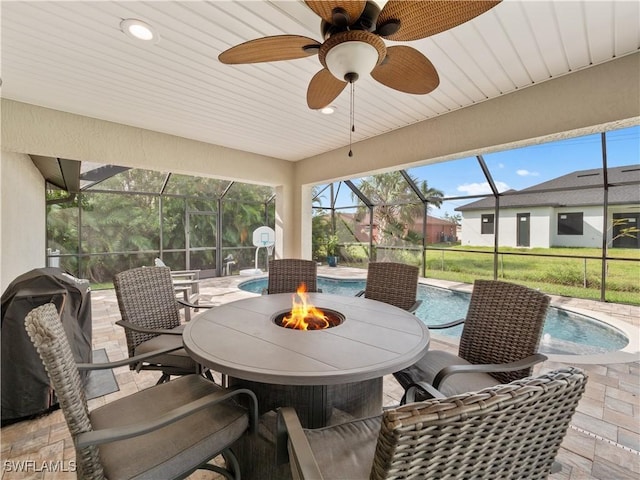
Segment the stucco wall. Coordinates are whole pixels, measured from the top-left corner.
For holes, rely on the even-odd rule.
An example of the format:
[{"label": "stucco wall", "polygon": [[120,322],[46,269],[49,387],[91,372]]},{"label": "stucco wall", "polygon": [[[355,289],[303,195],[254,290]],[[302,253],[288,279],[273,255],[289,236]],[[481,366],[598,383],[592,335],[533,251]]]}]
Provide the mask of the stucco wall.
[{"label": "stucco wall", "polygon": [[[517,213],[530,213],[530,247],[548,248],[553,247],[581,247],[600,248],[602,244],[602,235],[603,223],[601,206],[585,206],[581,207],[570,207],[554,208],[548,207],[505,209],[501,210],[499,221],[499,246],[517,247]],[[481,215],[486,214],[494,214],[493,210],[465,212],[462,223],[461,241],[464,246],[494,246],[494,235],[486,234],[481,234]],[[558,235],[557,230],[558,213],[576,213],[583,212],[583,235]],[[616,206],[609,208],[608,218],[611,219],[613,213],[632,212],[637,210],[634,206]],[[611,231],[607,230],[607,241],[611,242]]]},{"label": "stucco wall", "polygon": [[9,284],[15,277],[32,269],[45,266],[46,233],[45,228],[45,195],[44,180],[28,155],[1,150],[0,156],[0,290],[4,291]]},{"label": "stucco wall", "polygon": [[[548,248],[550,244],[550,219],[553,214],[552,208],[542,207],[535,208],[502,209],[498,220],[499,246],[517,247],[517,234],[518,214],[530,213],[530,247]],[[494,214],[494,210],[465,212],[463,216],[461,235],[461,244],[465,246],[494,246],[494,234],[481,234],[481,215],[486,214]]]}]

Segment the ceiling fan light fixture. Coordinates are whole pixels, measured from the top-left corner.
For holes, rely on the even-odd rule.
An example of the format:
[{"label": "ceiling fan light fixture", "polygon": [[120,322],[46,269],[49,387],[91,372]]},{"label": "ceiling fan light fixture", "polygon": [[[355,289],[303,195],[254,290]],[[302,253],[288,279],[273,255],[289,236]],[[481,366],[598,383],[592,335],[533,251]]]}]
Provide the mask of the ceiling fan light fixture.
[{"label": "ceiling fan light fixture", "polygon": [[338,79],[344,81],[348,81],[348,74],[356,74],[358,78],[369,74],[378,63],[379,56],[378,51],[375,47],[368,43],[360,41],[347,41],[337,45],[327,52],[325,59],[326,65],[329,71]]},{"label": "ceiling fan light fixture", "polygon": [[386,47],[383,40],[378,36],[364,30],[348,30],[333,35],[322,44],[319,51],[319,59],[322,65],[337,79],[343,82],[354,82],[359,77],[368,75],[386,56]]}]

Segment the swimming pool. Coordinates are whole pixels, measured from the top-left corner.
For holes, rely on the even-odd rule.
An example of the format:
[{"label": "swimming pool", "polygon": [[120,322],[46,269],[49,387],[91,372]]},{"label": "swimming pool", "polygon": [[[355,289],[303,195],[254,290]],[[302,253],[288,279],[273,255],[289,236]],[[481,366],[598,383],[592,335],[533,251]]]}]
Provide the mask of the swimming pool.
[{"label": "swimming pool", "polygon": [[[603,322],[587,316],[552,307],[550,307],[547,317],[539,350],[543,353],[582,355],[598,354],[621,350],[628,344],[628,338],[619,330]],[[434,324],[445,323],[465,317],[469,303],[470,294],[420,284],[418,288],[418,298],[423,301],[415,314],[426,324]],[[325,293],[353,296],[365,287],[365,280],[334,279],[318,276],[318,286]],[[266,277],[243,282],[238,286],[243,290],[260,294],[267,285]],[[438,334],[454,337],[460,337],[462,325],[448,329],[439,330]]]}]

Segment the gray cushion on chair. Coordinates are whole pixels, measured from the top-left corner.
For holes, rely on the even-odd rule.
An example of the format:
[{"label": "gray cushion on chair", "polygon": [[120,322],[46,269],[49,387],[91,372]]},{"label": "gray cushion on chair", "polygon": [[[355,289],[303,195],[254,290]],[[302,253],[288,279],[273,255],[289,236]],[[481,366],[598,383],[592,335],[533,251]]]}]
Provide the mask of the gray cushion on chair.
[{"label": "gray cushion on chair", "polygon": [[[431,384],[439,371],[445,367],[453,365],[469,365],[470,363],[463,359],[455,355],[445,351],[433,350],[426,353],[423,358],[413,365],[403,371],[410,374],[411,378],[418,379]],[[500,384],[498,380],[486,373],[475,373],[471,374],[463,373],[459,373],[446,378],[437,389],[446,396],[454,396],[463,393],[477,391]]]},{"label": "gray cushion on chair", "polygon": [[[187,353],[183,348],[164,355],[159,355],[147,361],[154,363],[169,365],[174,368],[178,368],[186,370],[192,370],[195,374],[196,368],[196,363]],[[142,343],[135,348],[135,355],[139,355],[161,349],[172,347],[182,346],[182,335],[158,335]],[[181,325],[171,330],[181,332],[185,329],[185,325]]]},{"label": "gray cushion on chair", "polygon": [[[236,405],[230,400],[201,411],[168,426],[142,436],[101,445],[99,450],[106,477],[112,480],[128,478],[171,478],[184,473],[184,465],[193,464],[188,458],[196,458],[196,463],[206,461],[214,453],[219,452],[248,428],[246,410]],[[118,399],[91,412],[90,417],[94,429],[133,424],[156,418],[162,413],[222,389],[200,376],[190,374],[159,386],[149,388],[132,395]],[[156,393],[157,387],[162,387],[162,396]],[[148,470],[155,463],[157,468]],[[182,434],[189,431],[189,435]]]},{"label": "gray cushion on chair", "polygon": [[329,427],[304,431],[324,478],[331,479],[368,479],[371,470],[381,423],[381,416],[377,416]]}]

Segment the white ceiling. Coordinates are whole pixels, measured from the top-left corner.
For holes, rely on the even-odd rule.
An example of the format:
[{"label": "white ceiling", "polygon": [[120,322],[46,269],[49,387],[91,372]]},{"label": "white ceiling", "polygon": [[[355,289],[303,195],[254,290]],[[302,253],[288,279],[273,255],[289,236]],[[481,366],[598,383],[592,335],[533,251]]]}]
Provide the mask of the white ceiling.
[{"label": "white ceiling", "polygon": [[[219,64],[217,54],[236,44],[266,35],[299,34],[320,40],[320,19],[301,1],[73,1],[1,1],[2,97],[293,161],[342,147],[349,143],[349,93],[347,88],[334,102],[339,111],[329,117],[306,107],[306,90],[311,77],[322,68],[316,56],[290,61],[237,66]],[[419,96],[396,92],[366,77],[355,83],[355,142],[629,54],[640,49],[640,1],[505,1],[490,11],[465,24],[427,39],[404,43],[418,49],[429,58],[439,72],[441,85],[429,95]],[[151,46],[128,38],[118,29],[122,18],[138,18],[154,26],[162,38]]]}]

